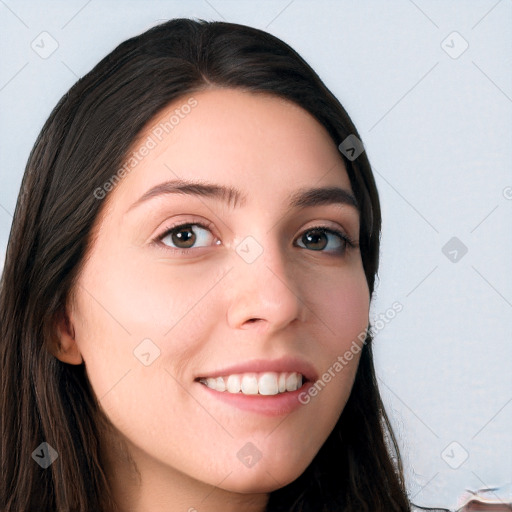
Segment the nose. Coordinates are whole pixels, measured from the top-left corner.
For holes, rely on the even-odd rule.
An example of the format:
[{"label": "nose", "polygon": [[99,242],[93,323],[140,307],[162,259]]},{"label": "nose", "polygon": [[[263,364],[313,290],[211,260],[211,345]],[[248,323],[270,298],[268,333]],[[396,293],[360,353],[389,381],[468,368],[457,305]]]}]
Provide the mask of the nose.
[{"label": "nose", "polygon": [[294,322],[304,321],[307,308],[301,295],[299,277],[285,260],[280,251],[266,249],[256,261],[249,263],[239,258],[232,273],[231,293],[227,316],[229,327],[236,329],[258,329],[266,332],[279,331]]}]

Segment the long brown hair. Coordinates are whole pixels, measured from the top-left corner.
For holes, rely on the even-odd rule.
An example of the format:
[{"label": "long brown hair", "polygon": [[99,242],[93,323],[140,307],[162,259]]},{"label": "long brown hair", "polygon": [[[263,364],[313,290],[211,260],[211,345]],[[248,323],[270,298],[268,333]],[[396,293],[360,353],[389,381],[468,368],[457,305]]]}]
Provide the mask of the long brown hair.
[{"label": "long brown hair", "polygon": [[[134,141],[151,119],[172,101],[208,87],[233,88],[276,95],[297,104],[313,115],[327,130],[336,145],[357,132],[345,110],[312,69],[292,48],[272,35],[250,27],[228,23],[174,19],[122,43],[73,86],[54,109],[38,137],[27,164],[12,225],[0,290],[0,443],[0,510],[5,511],[109,511],[117,510],[106,479],[98,435],[108,423],[91,388],[84,365],[68,365],[57,360],[48,349],[55,340],[55,320],[62,312],[91,244],[91,231],[103,204],[94,194],[123,164]],[[351,395],[335,428],[309,467],[294,483],[271,493],[267,511],[355,511],[388,512],[409,510],[398,447],[380,397],[373,365],[371,334],[367,334]],[[372,294],[378,265],[381,216],[378,194],[368,159],[364,152],[353,161],[343,156],[352,188],[360,207],[360,247],[367,283]],[[56,461],[45,470],[33,461],[32,452],[44,441],[59,452]]]}]

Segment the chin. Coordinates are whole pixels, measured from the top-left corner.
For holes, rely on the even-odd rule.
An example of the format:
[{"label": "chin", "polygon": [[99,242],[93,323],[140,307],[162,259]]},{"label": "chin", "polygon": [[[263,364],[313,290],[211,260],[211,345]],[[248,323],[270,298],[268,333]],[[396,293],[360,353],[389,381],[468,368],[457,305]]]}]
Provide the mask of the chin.
[{"label": "chin", "polygon": [[[263,465],[261,461],[250,468],[244,468],[231,474],[222,485],[225,490],[242,494],[259,493],[269,493],[277,490],[289,484],[295,480],[305,471],[306,467],[297,469],[297,466],[293,467],[286,467],[278,468],[278,466],[272,464],[268,465]],[[261,467],[257,468],[261,463]]]}]

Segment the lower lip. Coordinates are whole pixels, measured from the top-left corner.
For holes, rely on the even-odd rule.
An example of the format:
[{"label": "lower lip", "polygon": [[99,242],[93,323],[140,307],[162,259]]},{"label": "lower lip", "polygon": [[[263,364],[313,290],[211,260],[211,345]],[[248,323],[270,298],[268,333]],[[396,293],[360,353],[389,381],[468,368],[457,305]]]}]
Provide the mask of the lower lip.
[{"label": "lower lip", "polygon": [[275,395],[247,395],[240,393],[219,392],[208,387],[202,383],[198,383],[204,390],[208,394],[228,404],[237,408],[267,416],[281,416],[286,415],[297,409],[303,405],[299,400],[299,396],[303,393],[307,393],[307,391],[312,384],[309,381],[304,383],[302,387],[295,391],[291,392],[286,392]]}]

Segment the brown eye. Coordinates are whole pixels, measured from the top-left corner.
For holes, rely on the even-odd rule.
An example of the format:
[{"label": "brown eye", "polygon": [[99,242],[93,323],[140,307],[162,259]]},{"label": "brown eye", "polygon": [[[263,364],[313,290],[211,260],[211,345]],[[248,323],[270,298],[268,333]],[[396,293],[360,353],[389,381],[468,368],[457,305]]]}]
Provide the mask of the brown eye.
[{"label": "brown eye", "polygon": [[178,249],[188,249],[198,247],[205,247],[214,243],[214,237],[208,229],[198,224],[185,224],[183,225],[177,226],[167,231],[160,239],[163,244]]},{"label": "brown eye", "polygon": [[315,251],[341,251],[345,250],[348,240],[343,234],[335,231],[324,228],[314,228],[304,232],[297,243],[301,247]]}]

